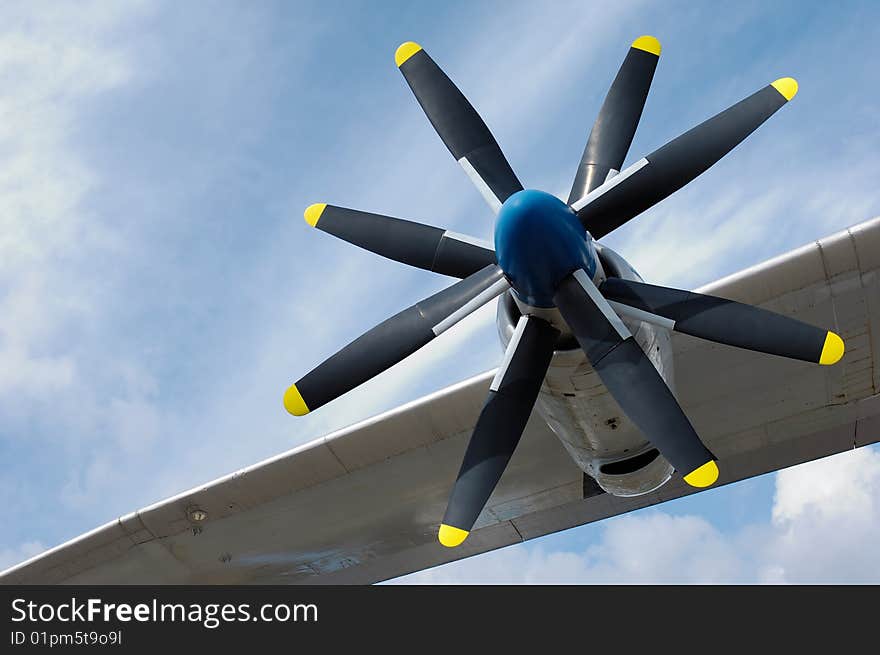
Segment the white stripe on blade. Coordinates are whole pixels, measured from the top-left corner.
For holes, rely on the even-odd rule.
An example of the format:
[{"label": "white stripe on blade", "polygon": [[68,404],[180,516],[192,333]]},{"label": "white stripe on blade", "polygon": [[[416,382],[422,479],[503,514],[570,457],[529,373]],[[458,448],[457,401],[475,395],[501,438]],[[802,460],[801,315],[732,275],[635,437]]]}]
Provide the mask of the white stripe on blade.
[{"label": "white stripe on blade", "polygon": [[503,278],[498,280],[488,288],[476,296],[432,328],[432,332],[437,336],[444,332],[461,320],[487,303],[502,293],[509,289],[509,283]]},{"label": "white stripe on blade", "polygon": [[496,215],[499,213],[502,203],[495,195],[473,167],[466,157],[463,157],[457,161],[462,167]]},{"label": "white stripe on blade", "polygon": [[608,182],[612,177],[616,176],[619,172],[619,170],[615,169],[609,169],[609,170],[603,183]]},{"label": "white stripe on blade", "polygon": [[636,320],[651,323],[659,326],[668,330],[674,330],[675,324],[674,320],[648,312],[644,310],[611,300],[608,300],[609,305],[614,309],[617,314]]},{"label": "white stripe on blade", "polygon": [[512,360],[529,320],[528,316],[522,315],[519,319],[511,339],[508,344],[502,361],[490,386],[490,391],[497,392],[501,385],[508,368]]},{"label": "white stripe on blade", "polygon": [[621,339],[626,339],[632,336],[628,329],[606,300],[600,293],[595,285],[589,278],[583,269],[579,269],[572,274],[575,278],[618,333]]},{"label": "white stripe on blade", "polygon": [[600,186],[595,189],[582,198],[571,205],[576,212],[582,209],[599,197],[622,182],[648,164],[650,162],[645,158],[643,158],[623,171],[612,177]]},{"label": "white stripe on blade", "polygon": [[442,238],[450,239],[476,246],[489,250],[494,251],[494,244],[488,241],[467,235],[446,230],[443,234]]}]

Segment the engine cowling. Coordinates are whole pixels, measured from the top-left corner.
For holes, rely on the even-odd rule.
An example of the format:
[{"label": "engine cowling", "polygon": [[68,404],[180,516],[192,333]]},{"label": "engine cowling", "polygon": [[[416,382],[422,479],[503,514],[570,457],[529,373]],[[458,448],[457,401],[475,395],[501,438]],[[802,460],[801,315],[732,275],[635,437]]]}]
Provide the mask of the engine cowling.
[{"label": "engine cowling", "polygon": [[[604,491],[617,496],[636,496],[656,490],[671,478],[673,469],[626,416],[604,387],[556,309],[529,308],[509,292],[499,298],[496,321],[502,346],[506,347],[522,312],[536,314],[549,321],[562,331],[557,343],[552,362],[537,402],[536,408],[562,443],[579,468],[592,477]],[[624,319],[636,339],[669,386],[674,392],[674,376],[670,334],[656,326]],[[595,243],[600,265],[595,275],[597,283],[608,276],[642,281],[640,276],[620,255],[608,248]]]}]

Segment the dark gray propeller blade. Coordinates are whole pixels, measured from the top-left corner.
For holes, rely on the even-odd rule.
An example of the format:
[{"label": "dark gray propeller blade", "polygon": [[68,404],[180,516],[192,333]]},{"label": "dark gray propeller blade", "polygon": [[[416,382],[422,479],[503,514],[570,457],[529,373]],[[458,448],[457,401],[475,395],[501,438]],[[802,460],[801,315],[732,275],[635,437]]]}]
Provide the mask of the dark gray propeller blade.
[{"label": "dark gray propeller blade", "polygon": [[556,305],[602,381],[625,413],[676,470],[680,472],[688,484],[698,487],[707,487],[717,481],[718,471],[714,456],[701,441],[669,388],[626,327],[585,273],[579,270],[562,281],[554,298]]},{"label": "dark gray propeller blade", "polygon": [[416,43],[408,42],[401,45],[395,53],[396,63],[433,126],[455,159],[461,164],[492,208],[497,213],[501,205],[509,196],[523,188],[486,124],[461,92],[424,50]]},{"label": "dark gray propeller blade", "polygon": [[325,361],[288,388],[284,395],[284,406],[293,415],[303,415],[338,397],[379,374],[418,350],[457,322],[509,288],[501,270],[494,264],[485,268],[399,313],[373,328]]},{"label": "dark gray propeller blade", "polygon": [[464,278],[497,261],[494,250],[466,236],[416,222],[320,203],[309,206],[305,211],[305,220],[312,226],[365,249],[393,260],[419,268],[459,278]]},{"label": "dark gray propeller blade", "polygon": [[446,547],[455,547],[464,541],[501,477],[522,435],[536,400],[551,360],[556,340],[560,333],[547,322],[539,318],[522,316],[506,351],[504,359],[491,385],[488,397],[473,432],[448,502],[447,509],[438,534],[439,541]]},{"label": "dark gray propeller blade", "polygon": [[659,41],[651,36],[641,36],[633,42],[610,88],[590,133],[567,203],[572,204],[602,184],[611,172],[616,173],[620,171],[639,122],[659,58],[661,47]]},{"label": "dark gray propeller blade", "polygon": [[615,278],[608,278],[600,287],[601,293],[608,299],[670,319],[675,322],[671,329],[697,337],[737,347],[825,365],[835,364],[844,354],[844,343],[837,334],[760,308],[717,297]]},{"label": "dark gray propeller blade", "polygon": [[797,82],[791,78],[781,78],[673,140],[631,166],[572,204],[583,224],[595,238],[600,238],[673,193],[705,171],[741,142],[797,93]]}]

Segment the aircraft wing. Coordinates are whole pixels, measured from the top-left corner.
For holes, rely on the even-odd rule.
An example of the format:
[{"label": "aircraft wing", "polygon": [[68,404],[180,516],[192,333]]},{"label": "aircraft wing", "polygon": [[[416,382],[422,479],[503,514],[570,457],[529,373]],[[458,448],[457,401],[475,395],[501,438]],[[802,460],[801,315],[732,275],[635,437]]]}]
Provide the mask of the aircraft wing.
[{"label": "aircraft wing", "polygon": [[[493,374],[489,372],[169,499],[127,515],[0,574],[0,583],[371,583],[623,513],[695,492],[678,478],[646,497],[619,498],[604,494],[583,498],[583,477],[538,414],[533,415],[515,456],[467,542],[457,549],[446,549],[437,542],[436,530],[472,428],[481,408]],[[700,291],[754,304],[835,330],[846,340],[846,356],[837,366],[821,367],[731,348],[676,334],[674,340],[678,394],[697,431],[720,460],[722,484],[880,441],[880,405],[876,343],[880,343],[880,217],[821,240],[704,287]],[[207,513],[203,522],[193,521],[194,509]]]}]

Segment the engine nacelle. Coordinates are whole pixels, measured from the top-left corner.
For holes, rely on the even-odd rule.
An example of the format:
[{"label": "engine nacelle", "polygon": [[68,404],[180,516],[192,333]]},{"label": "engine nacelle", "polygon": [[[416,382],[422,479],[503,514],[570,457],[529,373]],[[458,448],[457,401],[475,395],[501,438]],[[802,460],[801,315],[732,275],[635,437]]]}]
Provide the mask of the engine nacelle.
[{"label": "engine nacelle", "polygon": [[[617,496],[636,496],[654,491],[669,480],[674,470],[628,418],[605,388],[556,309],[525,308],[512,293],[508,292],[499,298],[496,321],[501,342],[505,348],[523,311],[540,316],[562,331],[536,407],[577,465],[595,480],[604,491]],[[674,376],[670,333],[653,325],[624,319],[626,324],[657,370],[674,392]],[[640,277],[622,257],[607,247],[595,243],[600,265],[594,278],[598,284],[606,276],[642,281]]]}]

